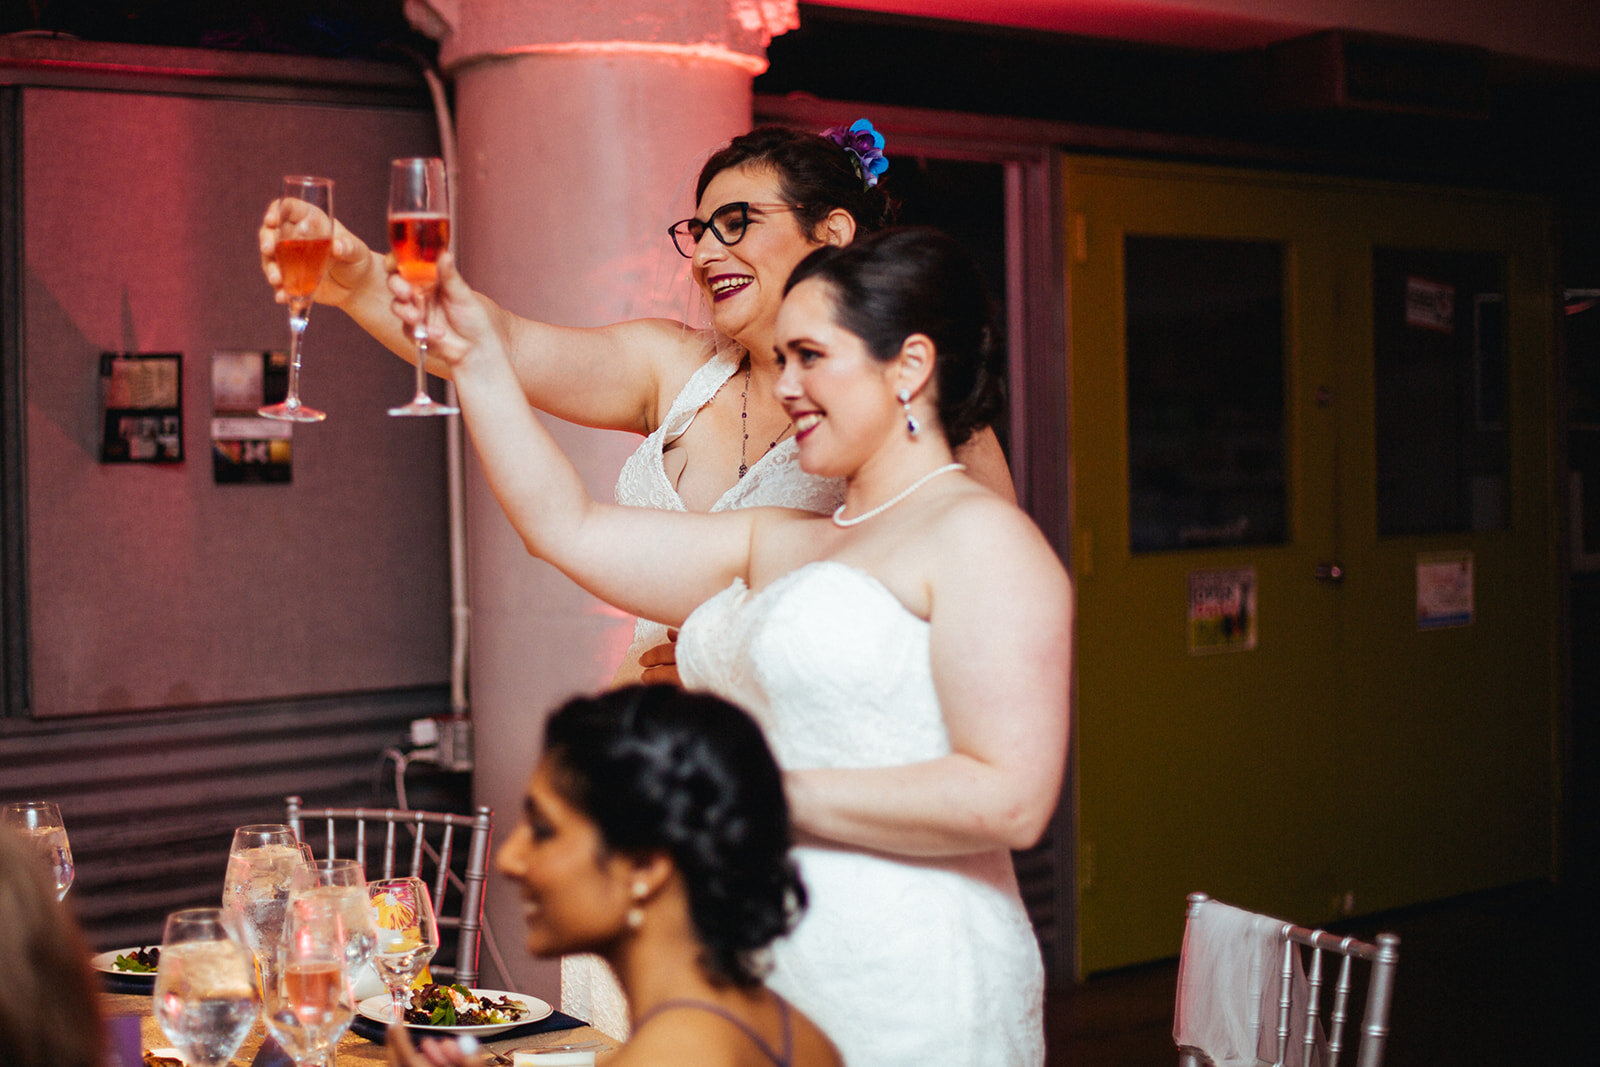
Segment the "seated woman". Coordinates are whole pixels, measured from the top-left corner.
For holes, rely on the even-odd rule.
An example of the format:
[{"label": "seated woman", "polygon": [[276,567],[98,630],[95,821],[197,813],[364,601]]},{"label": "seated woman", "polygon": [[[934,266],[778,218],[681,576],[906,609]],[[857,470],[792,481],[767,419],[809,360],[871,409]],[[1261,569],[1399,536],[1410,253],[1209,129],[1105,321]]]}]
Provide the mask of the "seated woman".
[{"label": "seated woman", "polygon": [[1033,1067],[1043,1064],[1043,961],[1017,885],[1009,851],[1033,846],[1047,829],[1059,795],[1067,753],[1072,584],[1050,545],[1024,513],[971,478],[951,452],[999,411],[992,309],[975,263],[956,241],[932,230],[883,231],[813,252],[791,273],[776,324],[777,396],[792,419],[802,469],[845,480],[844,501],[829,517],[764,507],[700,514],[600,505],[519,395],[510,363],[484,307],[442,256],[435,350],[452,366],[463,414],[492,489],[527,547],[609,604],[682,628],[677,657],[685,684],[734,701],[757,717],[782,769],[811,907],[793,935],[775,944],[771,985],[819,1023],[852,1067],[920,1067],[932,1063]]},{"label": "seated woman", "polygon": [[[694,1064],[701,1067],[836,1067],[841,1061],[825,1034],[762,983],[767,945],[790,929],[804,903],[804,890],[789,854],[790,830],[781,777],[759,729],[747,715],[719,698],[663,686],[633,686],[566,703],[547,722],[543,756],[531,776],[524,799],[525,821],[496,855],[497,869],[520,885],[526,904],[528,951],[542,957],[594,951],[608,962],[620,979],[632,1012],[632,1039],[607,1065]],[[411,1050],[403,1030],[390,1035],[390,1062],[403,1067],[474,1062],[453,1043],[423,1041],[421,1053]]]},{"label": "seated woman", "polygon": [[104,1035],[96,983],[83,937],[65,907],[57,899],[54,884],[48,880],[44,863],[37,853],[15,834],[0,827],[0,973],[6,977],[0,983],[0,1063],[10,1067],[102,1067]]}]

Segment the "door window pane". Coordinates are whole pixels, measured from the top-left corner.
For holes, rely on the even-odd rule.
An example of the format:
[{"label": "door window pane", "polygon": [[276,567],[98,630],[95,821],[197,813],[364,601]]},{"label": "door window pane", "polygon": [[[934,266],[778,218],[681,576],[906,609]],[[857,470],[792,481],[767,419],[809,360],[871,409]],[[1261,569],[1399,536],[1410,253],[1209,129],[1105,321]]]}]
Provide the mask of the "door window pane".
[{"label": "door window pane", "polygon": [[1507,382],[1501,261],[1497,253],[1380,249],[1374,251],[1374,352],[1378,530],[1381,537],[1506,529],[1508,505]]},{"label": "door window pane", "polygon": [[1283,249],[1270,242],[1133,236],[1125,238],[1125,288],[1131,548],[1135,553],[1214,546],[1282,543],[1287,537],[1285,441]]}]

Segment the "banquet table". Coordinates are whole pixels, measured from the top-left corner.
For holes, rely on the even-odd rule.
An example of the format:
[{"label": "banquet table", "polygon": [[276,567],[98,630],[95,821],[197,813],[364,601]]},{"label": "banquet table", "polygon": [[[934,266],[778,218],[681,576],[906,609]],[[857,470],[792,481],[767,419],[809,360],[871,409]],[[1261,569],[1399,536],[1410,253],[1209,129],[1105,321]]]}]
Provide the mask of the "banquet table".
[{"label": "banquet table", "polygon": [[[602,1032],[586,1025],[578,1027],[484,1041],[483,1048],[504,1054],[509,1061],[512,1050],[544,1048],[552,1046],[597,1043],[594,1050],[602,1062],[608,1053],[620,1047],[619,1043]],[[147,994],[103,992],[102,1006],[107,1017],[134,1015],[140,1018],[142,1050],[169,1047],[171,1043],[162,1032],[152,1013],[151,997]],[[337,1044],[337,1062],[342,1067],[363,1064],[388,1064],[383,1046],[352,1032],[347,1032]],[[259,1020],[231,1062],[236,1067],[249,1067],[263,1042],[264,1032]]]}]

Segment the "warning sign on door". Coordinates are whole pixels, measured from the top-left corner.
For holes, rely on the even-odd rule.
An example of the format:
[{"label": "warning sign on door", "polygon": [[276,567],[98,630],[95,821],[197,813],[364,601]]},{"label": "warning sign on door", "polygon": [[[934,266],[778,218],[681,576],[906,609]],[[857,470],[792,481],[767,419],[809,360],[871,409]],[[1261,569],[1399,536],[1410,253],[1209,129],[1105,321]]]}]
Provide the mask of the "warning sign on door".
[{"label": "warning sign on door", "polygon": [[1256,572],[1254,568],[1191,571],[1188,577],[1188,647],[1191,654],[1200,654],[1253,650],[1257,644]]}]

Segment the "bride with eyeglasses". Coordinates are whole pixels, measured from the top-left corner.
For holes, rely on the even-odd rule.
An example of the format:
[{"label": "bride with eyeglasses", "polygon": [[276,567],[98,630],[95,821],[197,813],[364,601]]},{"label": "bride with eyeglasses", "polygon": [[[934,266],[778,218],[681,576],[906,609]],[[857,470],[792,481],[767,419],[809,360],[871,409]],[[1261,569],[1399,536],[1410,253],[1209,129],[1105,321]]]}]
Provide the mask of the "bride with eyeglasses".
[{"label": "bride with eyeglasses", "polygon": [[829,516],[769,507],[697,515],[600,504],[515,390],[515,367],[488,306],[463,283],[445,256],[430,334],[440,358],[449,363],[467,425],[494,493],[528,548],[603,601],[682,628],[677,652],[684,683],[742,704],[761,723],[784,775],[811,907],[793,935],[775,945],[771,986],[824,1029],[852,1067],[1042,1064],[1043,973],[1038,947],[1018,891],[1009,852],[1038,842],[1056,807],[1067,752],[1072,603],[1070,578],[1028,516],[966,474],[952,452],[998,405],[990,308],[977,267],[954,240],[930,230],[891,230],[815,251],[795,267],[775,323],[776,398],[792,421],[800,465],[808,474],[844,480],[844,500]]}]

